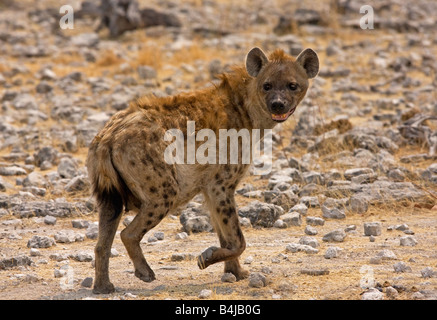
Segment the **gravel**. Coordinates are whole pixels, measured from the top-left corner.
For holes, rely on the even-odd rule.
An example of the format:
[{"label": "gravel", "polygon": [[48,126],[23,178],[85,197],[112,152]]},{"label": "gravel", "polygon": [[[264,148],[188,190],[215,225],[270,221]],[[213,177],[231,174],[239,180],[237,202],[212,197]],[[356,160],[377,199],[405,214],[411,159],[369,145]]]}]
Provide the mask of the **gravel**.
[{"label": "gravel", "polygon": [[[90,198],[90,185],[85,163],[86,149],[96,134],[116,111],[127,109],[131,100],[146,94],[161,96],[217,84],[220,73],[243,61],[244,49],[259,42],[267,52],[279,47],[297,55],[304,46],[296,34],[307,34],[312,47],[325,54],[318,77],[311,81],[311,87],[295,114],[292,126],[277,126],[273,131],[273,160],[271,172],[255,177],[249,169],[249,178],[236,188],[239,220],[245,234],[261,241],[263,248],[284,248],[290,260],[305,266],[322,261],[333,271],[344,260],[370,264],[379,283],[390,282],[391,286],[377,285],[361,295],[362,299],[425,299],[436,275],[431,230],[435,230],[435,219],[429,218],[435,210],[437,177],[437,132],[434,125],[437,108],[434,94],[437,65],[434,30],[437,8],[432,0],[413,3],[406,8],[388,0],[374,8],[378,15],[378,29],[385,35],[375,38],[369,32],[347,43],[340,37],[332,38],[332,26],[325,24],[325,8],[283,10],[274,4],[265,10],[262,3],[247,6],[206,1],[199,5],[167,3],[163,17],[156,12],[149,19],[172,16],[179,22],[168,27],[144,28],[146,43],[135,42],[132,31],[121,37],[101,38],[101,32],[87,32],[99,18],[96,14],[79,22],[85,27],[69,36],[53,27],[59,19],[59,8],[43,1],[40,9],[11,5],[0,17],[0,44],[0,211],[1,239],[0,266],[5,276],[0,285],[5,295],[43,280],[28,273],[43,274],[48,264],[55,277],[64,277],[66,270],[59,264],[64,261],[85,266],[95,257],[92,251],[98,236],[96,205]],[[197,198],[168,218],[176,227],[173,232],[152,232],[142,244],[149,250],[175,248],[182,252],[165,254],[173,261],[191,260],[190,246],[210,240],[215,234],[202,198]],[[259,289],[249,298],[290,298],[289,293],[275,288],[264,295],[262,288],[266,287],[265,271],[274,273],[289,263],[277,253],[265,254],[248,241],[246,250],[253,250],[243,262],[253,268],[250,280],[235,283]],[[360,7],[358,1],[336,1],[339,29],[353,32],[360,30],[356,14]],[[338,280],[335,289],[318,288],[313,297],[331,299],[350,291]],[[424,278],[413,285],[421,291],[401,290],[398,282],[420,276]],[[90,288],[94,280],[78,273],[74,285]],[[323,275],[324,267],[303,267],[301,274]],[[268,36],[257,31],[267,21],[275,21]],[[397,280],[386,279],[383,271],[392,266]],[[56,297],[61,297],[48,279],[44,286]],[[230,14],[224,30],[218,12]],[[121,220],[126,227],[134,218],[132,212]],[[222,282],[234,282],[232,274],[224,274]],[[124,249],[110,255],[128,258]],[[112,33],[124,21],[118,20],[110,28]],[[197,298],[215,297],[208,291]],[[175,40],[160,46],[168,37]],[[150,6],[157,6],[159,1],[152,0]],[[330,108],[321,105],[320,96]],[[263,240],[272,234],[275,240]],[[304,289],[291,298],[299,298]],[[335,277],[341,270],[327,275]],[[175,276],[186,281],[183,274]]]}]

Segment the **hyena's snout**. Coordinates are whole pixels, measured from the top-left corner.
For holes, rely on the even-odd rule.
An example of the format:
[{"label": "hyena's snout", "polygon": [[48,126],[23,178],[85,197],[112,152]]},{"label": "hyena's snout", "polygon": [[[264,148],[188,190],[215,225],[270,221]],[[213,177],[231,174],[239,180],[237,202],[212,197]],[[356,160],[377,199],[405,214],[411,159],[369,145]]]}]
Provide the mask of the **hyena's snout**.
[{"label": "hyena's snout", "polygon": [[280,96],[276,96],[267,103],[269,110],[272,115],[272,119],[278,122],[280,122],[284,121],[292,114],[293,114],[295,110],[295,106],[286,99]]},{"label": "hyena's snout", "polygon": [[289,111],[286,102],[279,98],[272,101],[270,108],[272,113],[277,114],[281,114],[285,113]]}]

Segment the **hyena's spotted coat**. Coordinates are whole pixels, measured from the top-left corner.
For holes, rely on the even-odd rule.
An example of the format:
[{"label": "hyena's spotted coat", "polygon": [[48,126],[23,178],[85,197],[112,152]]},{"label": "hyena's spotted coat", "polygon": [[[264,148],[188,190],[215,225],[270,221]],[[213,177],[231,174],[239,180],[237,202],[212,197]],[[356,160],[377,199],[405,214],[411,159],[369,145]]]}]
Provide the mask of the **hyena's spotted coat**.
[{"label": "hyena's spotted coat", "polygon": [[[219,238],[220,247],[210,247],[198,257],[198,265],[202,269],[214,263],[225,261],[224,271],[233,273],[238,280],[247,277],[248,272],[242,269],[238,260],[246,245],[239,223],[234,196],[237,185],[248,169],[247,164],[185,164],[167,164],[164,160],[164,151],[170,143],[164,140],[164,133],[170,129],[180,129],[187,137],[187,121],[195,121],[196,132],[204,128],[212,129],[218,138],[219,129],[268,129],[285,120],[291,115],[304,96],[308,88],[308,79],[316,76],[319,64],[316,53],[310,49],[303,51],[296,60],[277,49],[268,57],[258,48],[254,48],[247,55],[245,68],[241,67],[221,76],[221,84],[201,91],[163,98],[145,97],[131,104],[129,108],[115,114],[95,138],[90,147],[87,162],[88,172],[99,207],[99,236],[95,251],[95,276],[94,293],[105,293],[115,291],[109,279],[109,261],[110,249],[124,208],[138,212],[134,219],[121,233],[121,238],[134,265],[136,277],[148,282],[156,278],[144,257],[139,243],[145,233],[157,225],[164,217],[192,199],[198,193],[202,192],[210,210],[211,220]],[[241,144],[239,155],[241,161]]]}]

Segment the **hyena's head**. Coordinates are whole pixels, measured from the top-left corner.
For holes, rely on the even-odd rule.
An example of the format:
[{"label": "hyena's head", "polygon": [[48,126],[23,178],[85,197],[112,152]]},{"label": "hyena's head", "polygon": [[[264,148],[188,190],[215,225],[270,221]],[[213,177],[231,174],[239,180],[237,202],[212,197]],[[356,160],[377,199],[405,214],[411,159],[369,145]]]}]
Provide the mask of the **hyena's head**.
[{"label": "hyena's head", "polygon": [[254,47],[248,54],[246,58],[246,68],[249,75],[255,78],[256,91],[259,103],[271,114],[271,119],[276,122],[283,122],[294,112],[297,106],[304,97],[309,86],[308,79],[314,78],[317,74],[319,69],[319,62],[317,54],[311,49],[307,49],[301,52],[296,59],[285,54],[283,50],[275,50],[268,58],[261,49]]}]

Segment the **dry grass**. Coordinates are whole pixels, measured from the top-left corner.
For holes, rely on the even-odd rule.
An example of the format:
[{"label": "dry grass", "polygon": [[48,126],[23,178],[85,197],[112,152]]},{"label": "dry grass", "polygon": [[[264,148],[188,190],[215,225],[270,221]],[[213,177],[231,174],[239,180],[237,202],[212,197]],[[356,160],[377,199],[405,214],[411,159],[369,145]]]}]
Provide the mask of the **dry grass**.
[{"label": "dry grass", "polygon": [[116,65],[118,65],[124,61],[119,57],[111,50],[105,50],[97,60],[95,64],[98,67],[103,67],[101,68],[110,67]]}]

